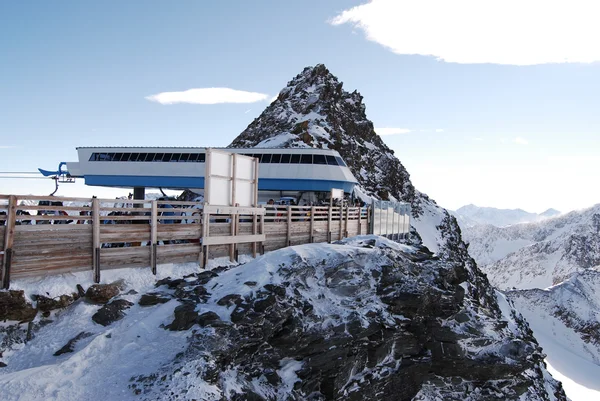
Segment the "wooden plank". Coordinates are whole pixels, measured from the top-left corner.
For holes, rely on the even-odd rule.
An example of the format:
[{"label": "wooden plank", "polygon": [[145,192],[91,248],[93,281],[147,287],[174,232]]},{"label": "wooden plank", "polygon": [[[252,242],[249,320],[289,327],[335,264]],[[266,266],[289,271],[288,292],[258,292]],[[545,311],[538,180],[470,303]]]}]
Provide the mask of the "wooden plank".
[{"label": "wooden plank", "polygon": [[89,265],[85,266],[73,267],[63,268],[65,267],[48,270],[37,269],[25,270],[21,270],[14,273],[14,278],[42,277],[46,277],[59,274],[71,273],[83,271],[89,271]]},{"label": "wooden plank", "polygon": [[223,215],[239,214],[244,215],[264,215],[266,209],[262,207],[242,207],[224,206],[204,205],[204,213]]},{"label": "wooden plank", "polygon": [[8,289],[10,285],[10,277],[12,258],[12,252],[16,219],[17,201],[17,196],[11,195],[8,200],[6,227],[4,237],[3,259],[0,271],[0,280],[3,289]]},{"label": "wooden plank", "polygon": [[100,249],[100,257],[102,261],[102,270],[105,270],[113,268],[138,267],[150,267],[150,257],[148,247],[139,246],[141,247],[104,248]]},{"label": "wooden plank", "polygon": [[6,227],[4,226],[0,226],[0,250],[4,250],[5,235]]},{"label": "wooden plank", "polygon": [[219,245],[235,243],[241,243],[256,242],[265,241],[265,234],[258,234],[256,235],[240,235],[235,237],[229,236],[219,236],[207,237],[203,238],[203,245]]}]

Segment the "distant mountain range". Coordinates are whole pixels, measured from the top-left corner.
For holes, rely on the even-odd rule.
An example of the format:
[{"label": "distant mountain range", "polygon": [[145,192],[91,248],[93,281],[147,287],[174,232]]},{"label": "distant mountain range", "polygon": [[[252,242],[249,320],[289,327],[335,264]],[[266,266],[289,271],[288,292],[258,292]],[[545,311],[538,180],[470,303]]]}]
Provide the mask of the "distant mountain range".
[{"label": "distant mountain range", "polygon": [[480,224],[490,224],[498,227],[502,227],[522,223],[541,221],[561,214],[561,212],[555,209],[549,209],[542,213],[532,213],[519,209],[500,209],[489,207],[481,207],[471,204],[462,207],[454,211],[450,211],[457,219],[461,227],[466,226],[468,227]]},{"label": "distant mountain range", "polygon": [[503,289],[515,287],[520,289],[527,288],[544,288],[562,282],[572,273],[600,266],[600,204],[591,208],[566,214],[534,223],[519,224],[506,227],[498,227],[490,225],[462,226],[463,237],[469,244],[469,252],[494,286]]}]

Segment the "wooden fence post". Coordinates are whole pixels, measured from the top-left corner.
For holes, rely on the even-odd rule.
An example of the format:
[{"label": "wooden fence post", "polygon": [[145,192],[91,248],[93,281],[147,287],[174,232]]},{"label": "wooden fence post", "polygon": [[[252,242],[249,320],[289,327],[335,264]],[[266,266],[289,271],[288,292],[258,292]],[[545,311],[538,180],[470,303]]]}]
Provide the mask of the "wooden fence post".
[{"label": "wooden fence post", "polygon": [[152,272],[155,276],[157,273],[157,240],[158,220],[157,201],[152,199],[151,204],[151,214],[150,227],[151,231],[150,236],[150,261]]},{"label": "wooden fence post", "polygon": [[210,226],[210,214],[204,212],[203,209],[202,216],[202,235],[200,263],[200,268],[205,268],[207,264],[208,255],[209,251],[209,246],[204,244],[204,239],[209,236],[210,229],[209,224]]},{"label": "wooden fence post", "polygon": [[343,206],[339,206],[339,214],[338,212],[339,218],[339,233],[338,240],[341,240],[343,236],[343,221],[342,217],[343,217],[344,210]]},{"label": "wooden fence post", "polygon": [[287,229],[286,240],[287,246],[290,246],[291,244],[291,207],[289,204],[287,207]]},{"label": "wooden fence post", "polygon": [[99,283],[100,281],[100,215],[99,210],[100,212],[99,202],[97,198],[92,198],[92,224],[93,226],[92,231],[93,253],[93,264],[92,268],[93,272],[93,278],[95,283]]},{"label": "wooden fence post", "polygon": [[314,241],[314,223],[315,207],[313,206],[311,206],[310,217],[310,228],[309,243],[313,243]]},{"label": "wooden fence post", "polygon": [[349,207],[347,204],[346,208],[345,223],[344,237],[347,238],[348,238],[348,227],[349,211]]},{"label": "wooden fence post", "polygon": [[362,207],[358,207],[358,234],[356,235],[362,235]]},{"label": "wooden fence post", "polygon": [[17,201],[17,197],[10,194],[9,199],[5,232],[4,249],[4,254],[2,266],[2,289],[8,289],[10,285],[10,273],[12,261],[12,250],[14,239],[14,235],[16,219]]},{"label": "wooden fence post", "polygon": [[[260,234],[265,234],[265,216],[267,215],[261,215],[260,218]],[[264,242],[259,243],[260,249],[259,251],[261,255],[264,255],[265,251],[264,250]]]},{"label": "wooden fence post", "polygon": [[327,242],[330,243],[332,242],[331,233],[332,214],[332,206],[330,205],[328,209],[328,214],[327,233]]}]

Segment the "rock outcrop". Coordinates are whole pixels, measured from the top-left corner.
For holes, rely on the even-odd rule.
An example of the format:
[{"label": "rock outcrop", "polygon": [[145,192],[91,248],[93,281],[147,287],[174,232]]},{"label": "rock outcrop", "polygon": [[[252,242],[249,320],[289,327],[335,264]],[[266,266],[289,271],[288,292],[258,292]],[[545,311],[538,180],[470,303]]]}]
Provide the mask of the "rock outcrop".
[{"label": "rock outcrop", "polygon": [[514,312],[505,298],[493,290],[481,275],[475,277],[469,266],[433,256],[427,250],[401,245],[372,236],[346,240],[334,245],[318,244],[288,248],[270,253],[257,260],[221,273],[206,284],[188,283],[183,290],[192,298],[200,286],[208,290],[209,298],[193,306],[187,301],[175,310],[178,331],[188,326],[192,332],[188,349],[178,360],[157,375],[165,380],[152,381],[143,376],[135,378],[138,391],[150,400],[158,394],[170,394],[165,399],[183,397],[210,400],[409,400],[415,399],[474,400],[566,400],[559,384],[549,377],[543,363],[544,355],[521,316]]}]

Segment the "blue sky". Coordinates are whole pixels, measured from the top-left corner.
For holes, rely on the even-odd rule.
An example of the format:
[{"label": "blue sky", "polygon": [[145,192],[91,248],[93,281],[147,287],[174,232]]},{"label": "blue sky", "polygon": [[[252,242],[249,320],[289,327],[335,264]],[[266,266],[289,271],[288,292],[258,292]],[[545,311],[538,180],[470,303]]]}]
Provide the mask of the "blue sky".
[{"label": "blue sky", "polygon": [[[454,26],[469,26],[463,14],[440,16],[433,6],[425,10],[398,9],[387,0],[368,1],[180,1],[172,3],[156,1],[64,1],[58,2],[0,2],[0,171],[35,171],[37,167],[52,169],[61,161],[76,161],[76,146],[113,145],[190,146],[227,146],[268,104],[268,100],[239,104],[162,104],[146,99],[153,94],[199,88],[221,87],[273,96],[306,66],[324,63],[344,84],[345,90],[358,90],[364,97],[368,116],[378,128],[400,128],[411,132],[383,137],[409,171],[417,188],[433,197],[443,206],[454,209],[468,203],[541,212],[550,206],[565,211],[600,203],[600,191],[597,186],[600,124],[600,64],[595,45],[586,47],[590,31],[573,29],[573,38],[566,34],[546,43],[544,22],[532,22],[521,31],[516,20],[507,31],[520,33],[514,38],[495,35],[505,30],[492,24],[476,24],[467,34],[453,32]],[[52,181],[0,179],[1,193],[46,194],[54,190]],[[58,195],[116,196],[125,192],[63,185]],[[582,17],[579,26],[587,27],[587,15],[574,6],[573,18]],[[584,63],[555,63],[563,58]],[[548,22],[561,16],[547,12]],[[538,35],[529,41],[530,30]]]}]

